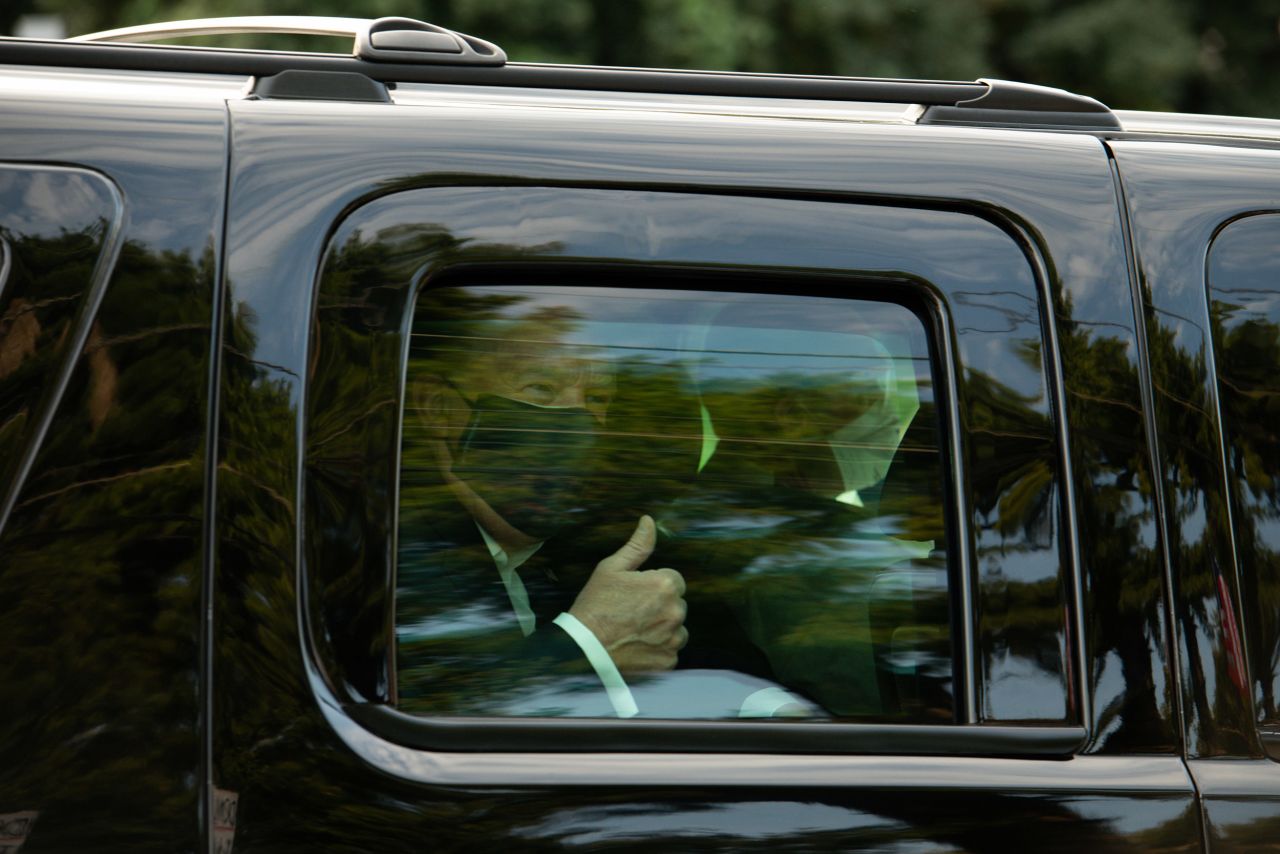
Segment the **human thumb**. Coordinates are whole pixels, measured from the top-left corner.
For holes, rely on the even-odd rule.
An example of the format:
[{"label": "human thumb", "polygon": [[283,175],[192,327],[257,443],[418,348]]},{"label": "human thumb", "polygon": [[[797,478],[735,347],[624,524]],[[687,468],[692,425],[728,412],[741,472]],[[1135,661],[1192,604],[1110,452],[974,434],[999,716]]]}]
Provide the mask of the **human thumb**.
[{"label": "human thumb", "polygon": [[611,572],[626,572],[635,570],[648,559],[654,548],[656,540],[656,532],[654,520],[649,515],[643,515],[628,541],[614,553],[598,563],[598,569]]}]

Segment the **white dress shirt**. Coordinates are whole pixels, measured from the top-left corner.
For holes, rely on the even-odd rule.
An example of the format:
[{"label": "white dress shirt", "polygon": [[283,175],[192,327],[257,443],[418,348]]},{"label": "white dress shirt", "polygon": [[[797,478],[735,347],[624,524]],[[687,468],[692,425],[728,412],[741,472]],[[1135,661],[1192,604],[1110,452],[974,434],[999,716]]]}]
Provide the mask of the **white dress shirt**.
[{"label": "white dress shirt", "polygon": [[[554,624],[567,633],[579,647],[597,675],[616,714],[621,718],[634,717],[639,710],[630,689],[607,651],[591,630],[569,613],[563,612],[553,620]],[[517,570],[542,547],[541,541],[527,548],[509,552],[496,542],[482,527],[476,524],[495,563],[522,632],[527,638],[536,628],[536,618],[529,601],[527,590]]]}]

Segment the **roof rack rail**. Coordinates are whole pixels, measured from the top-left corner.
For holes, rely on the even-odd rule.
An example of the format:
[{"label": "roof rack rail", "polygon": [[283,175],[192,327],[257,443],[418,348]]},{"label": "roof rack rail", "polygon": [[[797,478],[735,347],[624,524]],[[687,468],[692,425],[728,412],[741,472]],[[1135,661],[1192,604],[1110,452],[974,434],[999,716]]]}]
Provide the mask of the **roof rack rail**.
[{"label": "roof rack rail", "polygon": [[183,37],[254,33],[281,34],[307,34],[321,36],[354,36],[363,27],[367,27],[370,21],[362,18],[323,16],[240,16],[181,20],[124,27],[70,37],[66,41],[79,42],[110,42],[145,43]]},{"label": "roof rack rail", "polygon": [[[811,100],[880,102],[921,105],[918,123],[1086,130],[1118,130],[1121,126],[1114,114],[1097,100],[1058,89],[992,79],[964,82],[510,63],[501,48],[477,38],[407,18],[360,19],[356,18],[267,16],[186,21],[120,29],[60,41],[0,38],[0,64],[55,65],[126,70],[237,74],[263,78],[286,71],[313,71],[363,75],[376,83],[424,83]],[[350,35],[355,38],[354,55],[175,46],[135,43],[181,36],[246,32],[278,32]]]},{"label": "roof rack rail", "polygon": [[980,78],[978,82],[988,85],[987,91],[978,97],[948,105],[932,105],[927,107],[918,120],[918,124],[1037,127],[1061,129],[1122,129],[1118,119],[1108,107],[1095,99],[1060,89],[996,79]]},{"label": "roof rack rail", "polygon": [[301,34],[321,36],[351,36],[355,41],[353,52],[356,57],[370,62],[392,62],[435,63],[455,65],[502,66],[506,61],[505,51],[490,42],[414,19],[394,17],[374,19],[315,16],[241,16],[185,20],[127,27],[87,34],[67,39],[75,42],[140,44],[183,37],[248,34]]}]

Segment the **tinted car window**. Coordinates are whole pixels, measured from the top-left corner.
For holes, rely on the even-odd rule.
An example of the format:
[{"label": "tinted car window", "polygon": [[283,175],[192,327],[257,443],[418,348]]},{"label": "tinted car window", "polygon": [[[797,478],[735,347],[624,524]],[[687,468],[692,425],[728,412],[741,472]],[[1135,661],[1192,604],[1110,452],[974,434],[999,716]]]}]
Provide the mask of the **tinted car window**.
[{"label": "tinted car window", "polygon": [[[902,305],[864,300],[740,293],[499,284],[429,290],[419,298],[411,339],[401,459],[397,625],[400,708],[420,713],[708,718],[771,717],[950,720],[951,667],[943,472],[928,344],[922,320]],[[614,565],[595,567],[631,538],[653,552],[619,571],[674,567],[685,582],[687,647],[659,660],[619,638],[617,626],[648,606],[649,591],[627,586],[628,602],[604,603],[592,591],[609,585]]]},{"label": "tinted car window", "polygon": [[[1245,625],[1254,699],[1260,724],[1280,727],[1280,707],[1276,693],[1280,690],[1280,439],[1275,426],[1280,423],[1280,261],[1274,254],[1280,235],[1280,216],[1264,215],[1242,219],[1226,227],[1214,241],[1207,261],[1214,351],[1227,452],[1228,472],[1233,481],[1234,525],[1240,567]],[[1229,609],[1218,615],[1229,643],[1242,644],[1242,633]],[[1245,675],[1228,673],[1221,677],[1242,681]]]},{"label": "tinted car window", "polygon": [[[101,298],[103,278],[98,268],[104,255],[114,248],[108,244],[121,213],[111,187],[101,177],[85,171],[47,167],[7,167],[0,170],[0,524],[8,512],[5,492],[19,488],[24,468],[32,463],[24,446],[38,430],[33,423],[39,402],[50,388],[66,381],[57,374],[78,313]],[[100,324],[94,325],[91,335],[100,333]]]},{"label": "tinted car window", "polygon": [[[494,668],[512,675],[502,691],[542,669],[516,666],[518,642],[528,626],[557,638],[559,650],[530,646],[541,665],[577,668],[557,675],[597,694],[605,683],[584,649],[557,621],[574,589],[549,564],[577,567],[579,588],[598,562],[623,546],[644,516],[654,520],[654,550],[636,569],[670,567],[683,575],[689,644],[676,655],[681,671],[711,671],[761,691],[779,687],[806,717],[856,721],[1036,722],[1072,721],[1067,624],[1072,613],[1064,558],[1061,467],[1035,270],[1022,246],[995,223],[956,211],[682,194],[556,188],[420,188],[369,201],[339,222],[326,250],[318,281],[309,372],[304,515],[307,589],[304,592],[319,664],[355,703],[389,704],[419,715],[422,738],[447,747],[463,731],[476,745],[546,744],[530,716],[588,714],[585,706],[490,694]],[[874,587],[867,604],[875,693],[857,687],[842,698],[829,697],[831,681],[810,665],[808,677],[784,679],[777,658],[789,643],[806,643],[807,666],[824,643],[835,673],[852,665],[833,653],[831,623],[806,635],[750,622],[737,591],[778,579],[723,586],[713,532],[749,554],[768,528],[731,536],[712,524],[730,500],[710,488],[731,473],[738,484],[724,489],[740,507],[765,518],[773,494],[805,495],[805,482],[847,514],[877,512],[904,525],[896,540],[934,544]],[[461,435],[494,436],[471,427],[474,409],[500,433],[520,433],[515,409],[538,409],[578,428],[541,432],[555,458],[581,457],[551,473],[577,483],[548,491],[593,502],[555,515],[582,523],[519,548],[487,542],[455,496],[442,500],[445,467],[415,443],[446,427],[458,432],[448,453],[448,474],[476,493],[486,442],[464,443]],[[853,419],[838,394],[809,405],[814,359],[830,341],[873,342],[893,358],[912,359],[919,403],[879,489],[855,483],[830,491],[840,465],[799,460],[794,450],[823,443],[803,433],[806,418],[833,430]],[[484,583],[484,607],[457,609],[455,627],[492,630],[493,647],[422,656],[422,642],[442,642],[447,621],[432,619],[459,601],[429,595],[415,601],[408,581]],[[514,398],[469,385],[468,372],[515,382],[517,370],[538,366],[537,342],[573,363],[567,384]],[[553,337],[503,343],[503,327],[533,321],[577,325],[597,336],[562,347]],[[720,349],[770,376],[748,395],[703,370]],[[642,406],[640,376],[623,356],[648,356],[664,366],[658,405]],[[535,319],[513,307],[528,304],[528,294],[572,288],[582,302],[549,305]],[[431,550],[467,551],[475,573],[432,575]],[[494,325],[470,337],[454,354],[424,349],[469,324]],[[432,721],[443,716],[513,715],[513,722],[464,729]],[[530,597],[523,625],[490,544]],[[638,697],[611,692],[602,716],[643,713]],[[738,717],[742,704],[664,713],[679,717]],[[474,368],[472,339],[489,339],[497,366]],[[927,466],[905,464],[911,446],[947,448]],[[716,340],[735,329],[771,345],[745,349]],[[609,336],[632,327],[653,333],[646,340],[621,346]],[[561,391],[594,401],[579,408],[556,402]],[[833,571],[808,600],[831,594]],[[590,453],[570,442],[590,428]],[[922,494],[929,513],[899,503]],[[560,584],[558,599],[527,588]],[[454,406],[424,401],[424,386]],[[841,539],[818,525],[806,537]],[[472,540],[435,539],[432,527]],[[747,304],[775,296],[771,309]]]}]

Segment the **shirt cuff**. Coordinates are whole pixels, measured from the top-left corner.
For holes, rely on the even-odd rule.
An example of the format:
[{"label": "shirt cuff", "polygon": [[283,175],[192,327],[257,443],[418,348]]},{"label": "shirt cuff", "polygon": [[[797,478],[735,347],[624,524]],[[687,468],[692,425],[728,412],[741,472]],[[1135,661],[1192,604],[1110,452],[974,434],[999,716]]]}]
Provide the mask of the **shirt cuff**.
[{"label": "shirt cuff", "polygon": [[809,717],[813,715],[813,710],[796,696],[777,686],[759,690],[748,696],[741,705],[739,712],[739,718],[766,718],[783,716],[796,717]]},{"label": "shirt cuff", "polygon": [[567,633],[580,648],[602,683],[610,702],[619,718],[629,718],[638,714],[638,707],[628,686],[606,650],[591,630],[569,613],[563,612],[552,621]]}]

